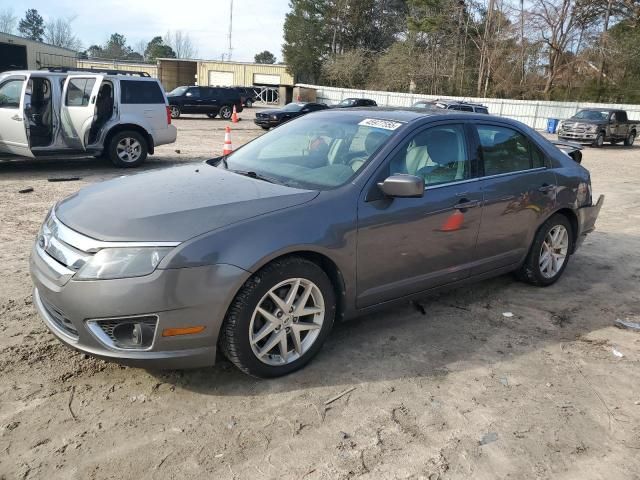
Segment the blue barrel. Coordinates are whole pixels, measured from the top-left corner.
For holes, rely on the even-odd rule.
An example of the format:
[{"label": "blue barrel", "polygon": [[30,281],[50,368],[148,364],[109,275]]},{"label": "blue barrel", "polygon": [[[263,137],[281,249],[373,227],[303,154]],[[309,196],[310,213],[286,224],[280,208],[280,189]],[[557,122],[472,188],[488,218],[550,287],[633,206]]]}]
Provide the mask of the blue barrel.
[{"label": "blue barrel", "polygon": [[559,122],[559,119],[548,118],[547,123],[547,132],[552,134],[556,133]]}]

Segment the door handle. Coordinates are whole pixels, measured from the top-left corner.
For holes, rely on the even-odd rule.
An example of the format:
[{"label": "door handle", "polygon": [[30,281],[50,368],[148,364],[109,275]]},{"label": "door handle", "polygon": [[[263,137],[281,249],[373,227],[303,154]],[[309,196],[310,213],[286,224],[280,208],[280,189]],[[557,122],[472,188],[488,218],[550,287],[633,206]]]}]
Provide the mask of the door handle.
[{"label": "door handle", "polygon": [[17,114],[11,117],[11,119],[15,121],[23,121],[23,118],[21,117]]},{"label": "door handle", "polygon": [[556,187],[556,185],[550,184],[544,184],[538,188],[538,191],[543,193],[547,193],[554,190]]},{"label": "door handle", "polygon": [[454,204],[454,209],[456,209],[462,211],[479,206],[480,204],[481,203],[477,200],[473,200],[464,199],[460,200],[460,202],[455,205]]}]

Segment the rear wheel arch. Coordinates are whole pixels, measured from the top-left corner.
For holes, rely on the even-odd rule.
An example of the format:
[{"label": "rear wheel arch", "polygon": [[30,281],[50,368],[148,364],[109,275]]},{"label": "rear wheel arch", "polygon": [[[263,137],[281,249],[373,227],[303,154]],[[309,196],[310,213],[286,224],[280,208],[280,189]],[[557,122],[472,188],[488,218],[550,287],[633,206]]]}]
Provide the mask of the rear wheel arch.
[{"label": "rear wheel arch", "polygon": [[117,134],[123,131],[135,131],[143,136],[147,143],[148,153],[153,155],[154,151],[154,143],[153,138],[146,129],[136,124],[131,124],[127,123],[125,124],[119,124],[115,126],[109,130],[105,137],[104,144],[104,150],[106,151],[110,143],[112,138]]}]

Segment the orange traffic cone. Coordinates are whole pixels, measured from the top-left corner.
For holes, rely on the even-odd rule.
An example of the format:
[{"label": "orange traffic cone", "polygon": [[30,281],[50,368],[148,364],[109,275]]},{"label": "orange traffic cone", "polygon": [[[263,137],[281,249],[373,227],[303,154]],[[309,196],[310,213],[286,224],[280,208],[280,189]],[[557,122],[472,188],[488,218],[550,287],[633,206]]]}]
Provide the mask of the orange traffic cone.
[{"label": "orange traffic cone", "polygon": [[455,211],[446,219],[442,226],[440,230],[444,232],[447,232],[459,230],[462,226],[464,221],[464,214],[459,211]]},{"label": "orange traffic cone", "polygon": [[235,104],[233,107],[233,111],[232,116],[231,118],[233,123],[238,123],[239,120]]},{"label": "orange traffic cone", "polygon": [[225,129],[225,135],[223,151],[223,155],[226,156],[232,153],[233,152],[233,148],[231,140],[231,130],[229,126],[228,125]]}]

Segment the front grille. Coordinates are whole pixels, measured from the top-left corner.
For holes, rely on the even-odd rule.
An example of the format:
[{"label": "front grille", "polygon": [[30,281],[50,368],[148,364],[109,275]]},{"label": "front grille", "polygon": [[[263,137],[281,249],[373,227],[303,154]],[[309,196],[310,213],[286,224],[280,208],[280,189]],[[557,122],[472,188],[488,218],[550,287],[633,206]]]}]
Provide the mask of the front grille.
[{"label": "front grille", "polygon": [[54,323],[58,327],[63,331],[72,337],[76,339],[78,338],[78,332],[76,328],[72,322],[65,316],[63,312],[56,307],[52,305],[44,299],[42,297],[41,299],[42,304],[46,312]]}]

